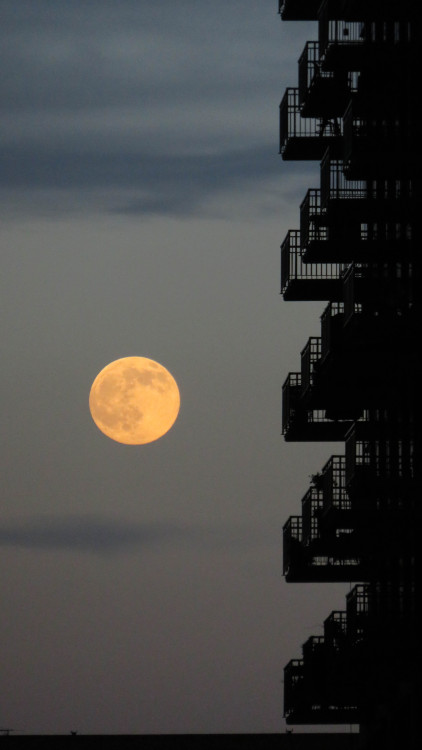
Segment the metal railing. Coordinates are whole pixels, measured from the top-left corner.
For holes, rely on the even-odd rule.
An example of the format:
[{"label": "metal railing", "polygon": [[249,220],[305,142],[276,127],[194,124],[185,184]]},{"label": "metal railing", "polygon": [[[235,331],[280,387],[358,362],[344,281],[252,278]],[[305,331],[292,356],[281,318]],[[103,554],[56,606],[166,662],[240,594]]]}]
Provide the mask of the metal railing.
[{"label": "metal railing", "polygon": [[283,535],[285,539],[291,540],[302,541],[302,516],[290,516],[285,524],[283,528]]},{"label": "metal railing", "polygon": [[299,101],[302,102],[315,77],[321,75],[332,78],[334,73],[330,72],[325,73],[321,71],[321,67],[319,49],[319,43],[316,41],[308,41],[299,59],[299,72],[298,81],[299,85],[298,89],[299,93]]},{"label": "metal railing", "polygon": [[324,510],[334,507],[340,510],[350,510],[352,506],[346,487],[346,459],[345,455],[333,455],[324,466],[321,473],[322,477],[323,499],[323,506]]},{"label": "metal railing", "polygon": [[306,249],[309,243],[316,240],[328,240],[329,236],[329,232],[326,213],[321,206],[321,189],[309,188],[300,206],[300,239],[302,249]]},{"label": "metal railing", "polygon": [[302,396],[308,388],[312,387],[313,383],[315,369],[318,367],[318,364],[321,360],[321,337],[310,337],[307,343],[301,352],[301,364],[302,386]]},{"label": "metal railing", "polygon": [[355,643],[362,639],[368,627],[368,620],[373,609],[372,604],[371,586],[368,584],[356,584],[353,588],[346,596],[347,635],[351,643]]},{"label": "metal railing", "polygon": [[333,4],[328,1],[321,5],[318,15],[319,39],[321,54],[325,54],[329,45],[351,46],[361,48],[365,42],[367,35],[367,30],[365,24],[360,21],[353,21],[341,19],[333,19]]},{"label": "metal railing", "polygon": [[318,139],[324,136],[337,139],[342,133],[342,121],[335,123],[331,120],[321,117],[302,117],[300,109],[299,88],[288,87],[280,104],[280,154],[284,155],[289,139]]},{"label": "metal railing", "polygon": [[291,282],[295,280],[306,280],[310,281],[319,280],[335,280],[340,279],[348,264],[340,263],[308,263],[303,260],[303,252],[301,238],[301,233],[297,230],[290,230],[287,235],[281,246],[281,293],[284,293]]},{"label": "metal railing", "polygon": [[327,644],[337,650],[341,650],[345,642],[347,635],[347,613],[343,611],[334,610],[324,622],[324,637]]},{"label": "metal railing", "polygon": [[330,200],[363,200],[367,198],[366,182],[363,180],[348,180],[343,172],[344,166],[343,161],[330,158],[329,150],[328,149],[321,163],[321,179],[320,183],[321,189],[321,195],[320,199],[321,205],[321,209],[324,210]]},{"label": "metal railing", "polygon": [[303,656],[305,664],[305,670],[307,671],[310,667],[315,666],[315,658],[318,660],[324,657],[326,644],[324,636],[310,636],[302,647]]},{"label": "metal railing", "polygon": [[283,154],[288,138],[295,137],[313,137],[318,135],[320,130],[320,125],[319,118],[302,118],[300,113],[299,88],[287,87],[280,105],[280,153]]},{"label": "metal railing", "polygon": [[[321,116],[329,114],[333,118],[342,116],[346,102],[351,95],[357,92],[359,76],[354,71],[340,70],[328,70],[324,68],[324,62],[320,52],[320,45],[318,41],[308,41],[299,59],[299,100],[301,108],[306,106],[307,101],[313,90],[318,89],[319,105],[322,109],[312,112]],[[340,121],[336,123],[340,128]],[[312,104],[315,106],[316,100]]]},{"label": "metal railing", "polygon": [[319,537],[318,512],[322,509],[323,501],[322,492],[314,486],[310,488],[302,499],[302,541],[306,546]]},{"label": "metal railing", "polygon": [[300,395],[301,387],[301,373],[295,373],[293,372],[288,374],[282,388],[282,433],[284,435],[294,419],[296,413],[298,400]]},{"label": "metal railing", "polygon": [[303,682],[304,659],[291,659],[284,668],[284,713],[287,719],[295,709],[299,695]]}]

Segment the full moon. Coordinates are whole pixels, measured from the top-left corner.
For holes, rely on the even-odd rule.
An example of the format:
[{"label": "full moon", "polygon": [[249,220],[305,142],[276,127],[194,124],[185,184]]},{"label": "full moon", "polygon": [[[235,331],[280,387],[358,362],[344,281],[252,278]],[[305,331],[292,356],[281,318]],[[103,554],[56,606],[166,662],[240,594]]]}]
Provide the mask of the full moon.
[{"label": "full moon", "polygon": [[108,437],[118,442],[133,445],[145,444],[157,440],[170,430],[178,415],[180,406],[180,395],[176,381],[168,370],[156,361],[143,357],[124,357],[111,362],[100,371],[92,384],[89,397],[89,406],[92,418],[99,429]]}]

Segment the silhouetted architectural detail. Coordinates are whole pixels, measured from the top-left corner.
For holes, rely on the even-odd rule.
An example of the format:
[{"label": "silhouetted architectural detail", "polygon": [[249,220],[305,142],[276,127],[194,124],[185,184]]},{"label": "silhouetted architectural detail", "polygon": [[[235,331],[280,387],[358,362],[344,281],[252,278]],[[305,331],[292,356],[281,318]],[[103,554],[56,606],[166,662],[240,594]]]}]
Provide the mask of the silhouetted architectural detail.
[{"label": "silhouetted architectural detail", "polygon": [[359,748],[415,748],[417,735],[416,700],[421,664],[420,637],[416,630],[416,598],[420,561],[418,536],[421,518],[420,423],[417,405],[422,371],[418,351],[421,334],[419,235],[420,179],[416,165],[419,148],[417,116],[418,96],[415,20],[419,3],[406,0],[391,4],[381,0],[279,0],[279,12],[283,21],[317,21],[317,39],[307,42],[298,62],[298,88],[288,87],[280,105],[280,154],[284,160],[317,160],[320,164],[319,186],[310,186],[299,207],[300,228],[289,231],[281,246],[281,290],[284,300],[326,301],[321,317],[321,335],[309,338],[301,352],[300,371],[287,374],[282,393],[282,432],[287,441],[339,441],[345,448],[329,458],[302,498],[301,515],[289,517],[283,528],[283,572],[288,582],[350,582],[355,584],[346,597],[345,612],[333,611],[324,624],[324,636],[311,636],[303,645],[301,658],[292,659],[284,669],[284,713],[288,724],[360,724]]}]

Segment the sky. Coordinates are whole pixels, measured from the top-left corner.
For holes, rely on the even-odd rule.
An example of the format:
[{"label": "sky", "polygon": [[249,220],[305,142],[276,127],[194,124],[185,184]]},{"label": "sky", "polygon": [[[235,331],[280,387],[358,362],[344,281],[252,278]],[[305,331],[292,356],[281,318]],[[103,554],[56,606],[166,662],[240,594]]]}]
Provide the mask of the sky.
[{"label": "sky", "polygon": [[[297,85],[297,61],[307,39],[316,38],[313,24],[281,23],[276,0],[60,0],[0,0],[1,70],[0,171],[2,450],[0,538],[0,612],[1,688],[0,725],[22,733],[283,733],[283,668],[310,635],[321,635],[323,621],[333,609],[344,609],[348,584],[286,584],[282,575],[282,526],[290,515],[297,515],[311,477],[342,444],[285,443],[281,434],[281,387],[289,371],[300,370],[300,353],[310,335],[319,335],[323,303],[285,303],[280,296],[280,245],[288,230],[299,227],[299,205],[308,188],[320,185],[318,163],[283,163],[278,153],[278,107],[286,86]],[[88,412],[88,394],[95,376],[107,363],[124,356],[146,356],[163,364],[178,381],[182,405],[176,424],[163,438],[147,445],[129,446],[113,442],[99,431]]]}]

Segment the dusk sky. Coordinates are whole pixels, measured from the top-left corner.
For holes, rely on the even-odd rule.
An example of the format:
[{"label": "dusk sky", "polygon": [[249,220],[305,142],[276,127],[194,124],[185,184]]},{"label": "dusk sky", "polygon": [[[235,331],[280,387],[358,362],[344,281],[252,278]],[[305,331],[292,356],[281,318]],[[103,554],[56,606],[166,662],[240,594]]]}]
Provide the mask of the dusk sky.
[{"label": "dusk sky", "polygon": [[[286,86],[297,85],[297,62],[306,40],[317,36],[313,24],[280,23],[277,0],[0,0],[1,68],[1,235],[2,449],[0,541],[1,566],[0,613],[1,685],[0,725],[24,733],[228,733],[283,732],[283,665],[301,655],[301,643],[322,631],[322,623],[332,609],[344,609],[348,585],[286,584],[282,576],[282,528],[289,515],[297,515],[311,477],[343,444],[286,444],[281,435],[281,386],[289,371],[300,370],[300,352],[310,335],[319,335],[323,303],[285,303],[280,296],[280,245],[288,230],[299,227],[299,205],[308,188],[320,185],[318,163],[283,163],[278,153],[278,107]],[[126,447],[99,432],[88,411],[89,390],[96,375],[108,362],[126,356],[149,357],[163,364],[178,381],[182,407],[175,425],[163,438],[148,445]]]}]

